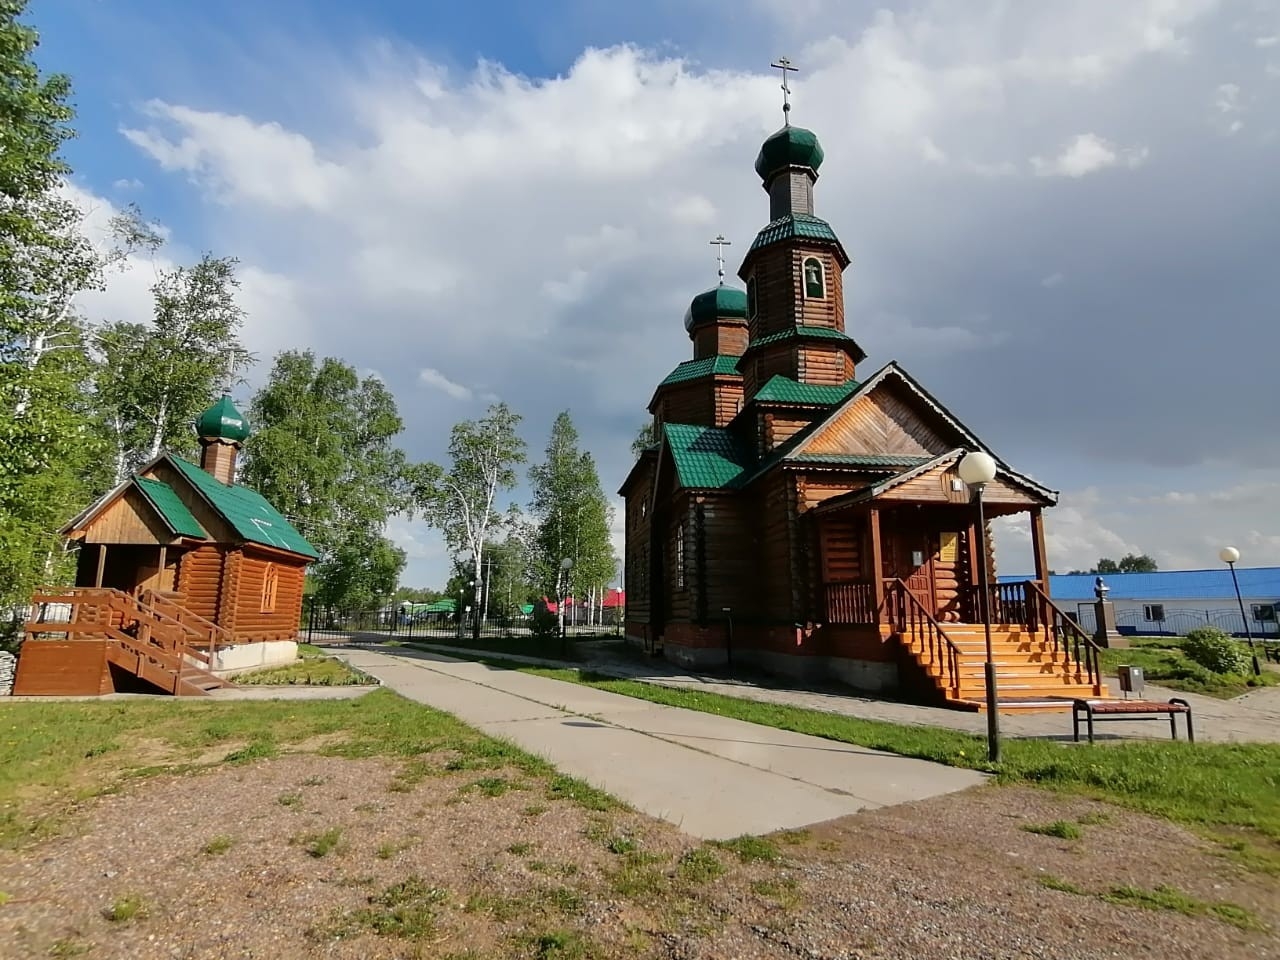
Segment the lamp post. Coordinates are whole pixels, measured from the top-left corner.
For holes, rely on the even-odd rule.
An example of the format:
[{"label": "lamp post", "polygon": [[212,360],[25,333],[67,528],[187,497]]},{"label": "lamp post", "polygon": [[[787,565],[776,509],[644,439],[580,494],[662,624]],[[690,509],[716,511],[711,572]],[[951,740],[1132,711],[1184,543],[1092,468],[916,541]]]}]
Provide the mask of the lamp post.
[{"label": "lamp post", "polygon": [[573,559],[566,557],[561,560],[559,565],[556,585],[558,625],[560,636],[561,657],[565,656],[566,636],[564,609],[564,585],[569,571],[573,565]]},{"label": "lamp post", "polygon": [[1219,553],[1220,559],[1229,566],[1247,640],[1251,651],[1253,668],[1255,675],[1260,675],[1261,671],[1248,620],[1246,615],[1235,567],[1236,562],[1241,558],[1238,550],[1230,545],[1221,549]]},{"label": "lamp post", "polygon": [[984,628],[986,661],[985,668],[986,704],[988,735],[988,753],[990,762],[997,763],[1000,759],[998,704],[996,671],[993,658],[989,602],[988,561],[986,546],[986,530],[983,497],[984,486],[995,478],[996,464],[990,455],[982,451],[969,451],[958,463],[958,472],[961,480],[973,490],[978,509],[979,571],[981,614]]}]

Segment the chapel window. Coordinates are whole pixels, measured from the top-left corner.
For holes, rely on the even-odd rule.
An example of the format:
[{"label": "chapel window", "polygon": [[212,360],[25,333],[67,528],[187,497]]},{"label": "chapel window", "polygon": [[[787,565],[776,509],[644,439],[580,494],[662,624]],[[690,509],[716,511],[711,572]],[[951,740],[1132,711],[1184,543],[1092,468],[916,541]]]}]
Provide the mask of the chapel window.
[{"label": "chapel window", "polygon": [[806,298],[817,299],[825,299],[825,282],[823,266],[817,258],[810,257],[805,260],[803,266],[805,292]]},{"label": "chapel window", "polygon": [[271,613],[275,610],[278,587],[278,571],[275,564],[267,563],[264,573],[260,612]]}]

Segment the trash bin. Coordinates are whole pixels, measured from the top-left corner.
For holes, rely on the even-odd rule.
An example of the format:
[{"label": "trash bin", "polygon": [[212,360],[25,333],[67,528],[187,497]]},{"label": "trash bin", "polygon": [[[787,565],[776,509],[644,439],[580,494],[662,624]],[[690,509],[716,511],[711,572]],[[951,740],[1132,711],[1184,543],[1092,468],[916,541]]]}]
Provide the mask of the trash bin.
[{"label": "trash bin", "polygon": [[1119,688],[1127,697],[1130,693],[1141,697],[1144,687],[1144,675],[1142,666],[1126,665],[1120,665],[1118,669]]}]

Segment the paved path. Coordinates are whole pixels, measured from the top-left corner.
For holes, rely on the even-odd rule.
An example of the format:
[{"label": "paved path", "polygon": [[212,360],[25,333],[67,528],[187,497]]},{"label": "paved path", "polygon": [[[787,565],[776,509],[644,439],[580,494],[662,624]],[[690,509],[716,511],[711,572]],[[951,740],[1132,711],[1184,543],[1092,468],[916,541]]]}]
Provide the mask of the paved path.
[{"label": "paved path", "polygon": [[339,655],[404,696],[448,712],[488,734],[508,740],[548,760],[559,770],[587,781],[648,814],[667,820],[696,837],[722,839],[803,826],[867,809],[912,801],[963,789],[984,782],[981,774],[690,710],[668,707],[587,687],[414,650],[346,648]]},{"label": "paved path", "polygon": [[[984,714],[892,701],[857,694],[846,688],[817,686],[798,689],[772,686],[781,681],[746,674],[738,677],[687,671],[663,659],[639,660],[632,654],[618,651],[616,642],[607,641],[576,646],[585,661],[573,664],[544,659],[484,653],[443,646],[439,649],[461,656],[488,656],[550,666],[576,666],[603,674],[681,689],[693,689],[763,702],[803,707],[865,719],[943,727],[983,735],[987,732]],[[1193,707],[1197,740],[1224,742],[1280,742],[1280,687],[1261,688],[1231,701],[1167,689],[1148,682],[1145,695],[1152,699],[1185,698]],[[1001,713],[1001,730],[1005,736],[1066,739],[1071,738],[1071,712],[1067,709],[1059,713]],[[1109,721],[1097,727],[1097,739],[1169,739],[1167,721]],[[1116,679],[1109,680],[1112,695],[1119,695]]]}]

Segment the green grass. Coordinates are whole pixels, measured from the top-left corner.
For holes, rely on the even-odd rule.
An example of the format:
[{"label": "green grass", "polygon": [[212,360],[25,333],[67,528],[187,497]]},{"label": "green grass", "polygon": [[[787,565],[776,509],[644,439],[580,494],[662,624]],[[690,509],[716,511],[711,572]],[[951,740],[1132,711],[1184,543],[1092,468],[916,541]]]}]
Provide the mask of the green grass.
[{"label": "green grass", "polygon": [[312,931],[320,939],[343,939],[366,931],[376,935],[415,941],[425,940],[436,936],[439,906],[449,899],[445,889],[430,885],[416,875],[390,886],[367,900],[368,906],[336,915],[327,924]]},{"label": "green grass", "polygon": [[117,923],[126,923],[131,921],[145,918],[147,914],[147,908],[144,900],[136,894],[130,894],[115,900],[110,906],[102,911],[104,918],[110,922]]},{"label": "green grass", "polygon": [[1151,891],[1131,886],[1115,887],[1097,896],[1107,902],[1155,910],[1169,910],[1189,916],[1201,916],[1208,915],[1243,929],[1263,929],[1263,926],[1251,912],[1233,903],[1202,901],[1167,885],[1159,885]]},{"label": "green grass", "polygon": [[678,861],[676,872],[678,878],[693,885],[701,885],[709,882],[724,874],[726,868],[717,856],[704,846],[687,851]]},{"label": "green grass", "polygon": [[1079,840],[1083,834],[1078,825],[1063,820],[1059,820],[1046,824],[1023,824],[1020,829],[1034,834],[1053,837],[1065,840]]},{"label": "green grass", "polygon": [[1142,667],[1145,680],[1172,689],[1226,699],[1242,695],[1255,688],[1280,684],[1280,672],[1264,669],[1260,676],[1243,676],[1215,674],[1191,660],[1182,652],[1182,637],[1134,637],[1129,639],[1130,647],[1121,649],[1113,648],[1104,649],[1101,654],[1101,666],[1105,674],[1115,676],[1118,667],[1125,664]]},{"label": "green grass", "polygon": [[[422,758],[438,751],[455,757],[465,769],[498,771],[510,767],[544,784],[548,800],[564,799],[592,810],[618,809],[621,805],[610,796],[575,779],[558,775],[550,764],[508,743],[490,738],[449,715],[405,699],[383,688],[353,700],[216,702],[187,699],[12,703],[0,712],[0,847],[12,847],[59,834],[81,800],[119,789],[122,784],[151,776],[199,771],[224,763],[244,764],[273,757],[288,746],[324,738],[319,755],[347,757],[388,757],[406,764],[397,777],[407,781],[430,773]],[[114,750],[94,752],[93,747],[114,742]]]},{"label": "green grass", "polygon": [[1088,896],[1087,891],[1075,884],[1051,874],[1042,874],[1037,877],[1037,881],[1040,885],[1052,890],[1083,896]]},{"label": "green grass", "polygon": [[206,843],[202,849],[202,852],[211,856],[221,855],[231,849],[234,844],[234,839],[226,835],[220,835],[214,837]]},{"label": "green grass", "polygon": [[[366,674],[351,667],[342,661],[330,656],[307,653],[293,663],[235,675],[231,680],[238,685],[285,685],[330,686],[375,685],[376,681]],[[320,650],[312,646],[311,650]]]},{"label": "green grass", "polygon": [[714,841],[715,845],[737,855],[740,861],[744,863],[762,862],[773,863],[781,860],[781,854],[776,846],[770,841],[764,838],[750,835],[744,835],[733,839],[724,841]]},{"label": "green grass", "polygon": [[86,955],[92,949],[92,945],[83,941],[68,937],[59,939],[53,942],[48,952],[49,956],[58,960]]},{"label": "green grass", "polygon": [[325,857],[332,853],[341,852],[345,847],[342,837],[343,830],[335,827],[321,832],[299,835],[293,838],[291,842],[302,845],[310,856],[317,859]]},{"label": "green grass", "polygon": [[[492,665],[576,683],[656,703],[691,709],[902,755],[995,774],[999,782],[1071,791],[1184,823],[1248,828],[1280,840],[1280,743],[1198,743],[1149,741],[1081,746],[1037,739],[1006,739],[1002,746],[1003,760],[998,767],[987,762],[985,738],[945,728],[868,720],[815,710],[612,678],[571,668],[529,667],[490,659]],[[1069,732],[1069,717],[1063,716],[1063,734]]]},{"label": "green grass", "polygon": [[519,938],[521,945],[525,947],[536,960],[587,960],[598,955],[591,944],[580,934],[574,931],[558,930],[536,935],[526,935]]}]

